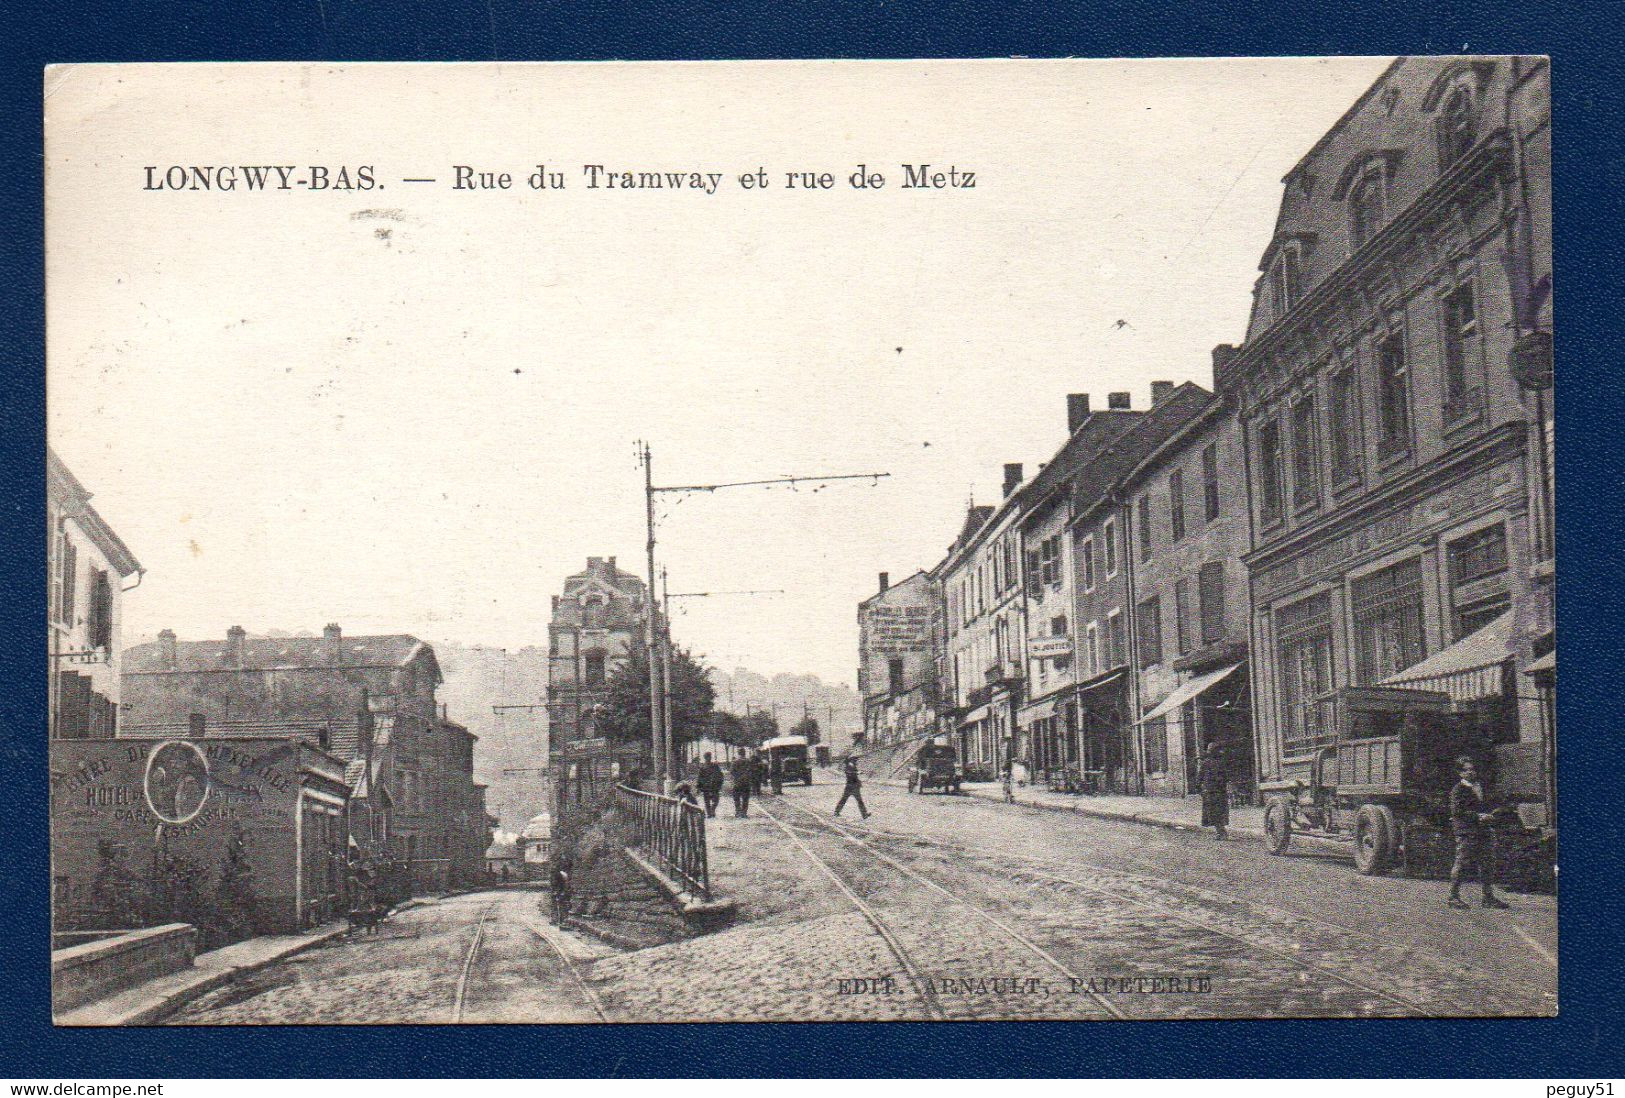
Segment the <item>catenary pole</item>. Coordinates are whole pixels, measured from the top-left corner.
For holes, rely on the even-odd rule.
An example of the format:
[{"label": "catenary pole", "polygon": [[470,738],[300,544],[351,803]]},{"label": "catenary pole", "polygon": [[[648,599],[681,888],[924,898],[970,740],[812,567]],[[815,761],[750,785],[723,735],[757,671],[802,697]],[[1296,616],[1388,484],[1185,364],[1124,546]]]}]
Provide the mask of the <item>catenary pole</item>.
[{"label": "catenary pole", "polygon": [[640,448],[645,473],[647,582],[645,608],[646,612],[646,645],[649,676],[651,736],[651,760],[661,784],[662,792],[670,793],[672,784],[665,745],[664,713],[658,641],[656,592],[654,494],[652,471],[652,451],[646,441]]}]

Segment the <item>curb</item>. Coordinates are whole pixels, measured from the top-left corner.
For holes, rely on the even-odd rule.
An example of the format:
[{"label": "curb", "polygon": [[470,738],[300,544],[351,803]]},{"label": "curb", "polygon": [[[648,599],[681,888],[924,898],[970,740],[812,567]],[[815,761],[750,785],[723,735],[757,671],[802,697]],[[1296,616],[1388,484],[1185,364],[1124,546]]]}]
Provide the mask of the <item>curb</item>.
[{"label": "curb", "polygon": [[[54,1019],[56,1025],[81,1027],[154,1025],[186,1004],[237,979],[348,934],[349,928],[344,925],[336,925],[290,944],[288,948],[269,954],[262,958],[229,967],[177,988],[156,1002],[134,1007],[121,1014],[105,1014],[106,999],[85,1004]],[[138,985],[124,995],[140,990]]]},{"label": "curb", "polygon": [[685,921],[704,925],[718,922],[733,915],[737,909],[737,901],[730,897],[720,896],[707,900],[697,896],[634,847],[625,845],[624,851],[641,872],[653,880],[656,885],[678,909]]}]

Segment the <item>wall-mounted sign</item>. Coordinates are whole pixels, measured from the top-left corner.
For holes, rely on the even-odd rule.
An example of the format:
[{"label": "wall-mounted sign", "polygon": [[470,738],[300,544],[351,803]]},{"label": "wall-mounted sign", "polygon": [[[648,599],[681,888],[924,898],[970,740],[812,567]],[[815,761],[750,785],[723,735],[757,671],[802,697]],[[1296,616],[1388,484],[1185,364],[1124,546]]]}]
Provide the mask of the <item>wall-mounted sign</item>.
[{"label": "wall-mounted sign", "polygon": [[1030,658],[1041,659],[1066,658],[1073,654],[1072,638],[1067,636],[1051,637],[1027,638],[1027,653]]},{"label": "wall-mounted sign", "polygon": [[142,789],[151,812],[165,823],[178,826],[191,822],[201,810],[209,795],[210,771],[207,757],[197,745],[188,741],[167,741],[154,746],[147,756]]}]

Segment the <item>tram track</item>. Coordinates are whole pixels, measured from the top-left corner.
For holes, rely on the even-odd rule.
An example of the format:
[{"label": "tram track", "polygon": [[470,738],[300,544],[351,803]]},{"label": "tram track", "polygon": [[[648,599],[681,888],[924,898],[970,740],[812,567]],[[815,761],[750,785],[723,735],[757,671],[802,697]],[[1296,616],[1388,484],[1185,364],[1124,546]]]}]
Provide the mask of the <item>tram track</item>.
[{"label": "tram track", "polygon": [[545,943],[557,958],[577,990],[601,1023],[611,1021],[600,998],[581,975],[580,970],[556,938],[556,934],[551,928],[527,915],[522,923]]},{"label": "tram track", "polygon": [[[839,825],[826,820],[794,801],[786,800],[784,804],[805,814],[817,824],[823,833],[832,835],[856,847],[877,861],[949,902],[963,907],[983,922],[993,927],[1006,938],[1062,975],[1072,987],[1084,988],[1080,996],[1092,1002],[1105,1016],[1124,1021],[1129,1016],[1102,994],[1088,988],[1088,981],[1048,951],[1015,928],[978,905],[852,836]],[[812,851],[792,827],[764,806],[762,810],[823,870],[860,909],[879,931],[884,922],[870,905],[857,896],[828,861]],[[932,1000],[944,1017],[949,1016],[930,980],[921,974],[918,964],[898,942],[894,933],[887,929],[881,934],[917,985]]]},{"label": "tram track", "polygon": [[[853,832],[879,838],[928,845],[940,849],[1042,867],[1049,871],[1031,870],[1026,875],[1037,883],[1075,889],[1113,903],[1129,904],[1225,939],[1404,1010],[1407,1014],[1435,1017],[1452,1010],[1468,1016],[1483,1013],[1482,1009],[1447,994],[1437,994],[1429,1004],[1309,959],[1291,950],[1283,949],[1195,915],[1173,904],[1128,895],[1054,870],[1079,870],[1097,873],[1118,882],[1130,882],[1155,890],[1160,880],[1076,859],[1061,860],[994,850],[974,844],[957,843],[872,827],[849,824],[843,826]],[[1458,980],[1475,975],[1473,970],[1451,959],[1422,951],[1411,951]],[[1293,911],[1289,917],[1375,942],[1375,937],[1335,922]]]},{"label": "tram track", "polygon": [[467,992],[473,967],[477,960],[484,941],[486,923],[498,905],[498,901],[493,901],[482,910],[469,946],[466,952],[460,974],[455,987],[452,1016],[452,1023],[462,1023],[467,997]]}]

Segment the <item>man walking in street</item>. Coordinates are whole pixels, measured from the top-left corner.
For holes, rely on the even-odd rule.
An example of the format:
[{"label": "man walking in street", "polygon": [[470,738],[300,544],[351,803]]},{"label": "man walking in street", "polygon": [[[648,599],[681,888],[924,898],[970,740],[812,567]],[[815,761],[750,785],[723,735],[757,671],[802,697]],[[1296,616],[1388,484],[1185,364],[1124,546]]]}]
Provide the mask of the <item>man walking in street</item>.
[{"label": "man walking in street", "polygon": [[746,755],[733,761],[731,765],[732,791],[736,818],[746,818],[755,780],[754,761],[750,756]]},{"label": "man walking in street", "polygon": [[724,776],[720,767],[713,760],[713,756],[707,752],[704,756],[704,762],[698,772],[697,783],[703,802],[707,818],[715,818],[717,809],[724,783]]},{"label": "man walking in street", "polygon": [[570,874],[568,861],[561,856],[554,866],[551,876],[551,906],[552,922],[562,927],[569,912],[570,898]]},{"label": "man walking in street", "polygon": [[849,756],[845,761],[843,766],[845,783],[842,793],[835,808],[834,815],[839,816],[849,798],[854,799],[864,820],[870,816],[861,794],[861,784],[856,758]]},{"label": "man walking in street", "polygon": [[1454,909],[1468,906],[1460,897],[1461,880],[1470,866],[1476,869],[1481,883],[1483,908],[1505,909],[1509,906],[1494,895],[1493,886],[1496,870],[1495,838],[1493,828],[1494,813],[1490,811],[1474,762],[1470,757],[1462,756],[1456,760],[1460,779],[1451,791],[1449,801],[1455,848],[1455,857],[1450,876],[1451,886],[1447,904]]},{"label": "man walking in street", "polygon": [[1214,826],[1217,841],[1225,841],[1229,815],[1228,777],[1221,749],[1217,739],[1208,743],[1200,764],[1198,778],[1202,801],[1201,827]]}]

